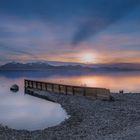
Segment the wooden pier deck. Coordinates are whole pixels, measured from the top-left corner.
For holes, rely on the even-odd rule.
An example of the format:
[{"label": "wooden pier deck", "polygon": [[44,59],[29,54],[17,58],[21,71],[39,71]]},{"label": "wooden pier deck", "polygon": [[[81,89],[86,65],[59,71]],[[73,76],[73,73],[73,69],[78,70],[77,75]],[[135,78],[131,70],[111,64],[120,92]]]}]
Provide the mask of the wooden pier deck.
[{"label": "wooden pier deck", "polygon": [[112,99],[110,92],[110,90],[105,88],[89,87],[78,86],[68,85],[61,84],[55,83],[46,82],[30,80],[25,79],[24,81],[25,89],[25,93],[28,93],[29,88],[30,89],[34,89],[46,91],[60,94],[71,95],[85,96],[88,97],[101,100],[108,100],[108,101]]}]

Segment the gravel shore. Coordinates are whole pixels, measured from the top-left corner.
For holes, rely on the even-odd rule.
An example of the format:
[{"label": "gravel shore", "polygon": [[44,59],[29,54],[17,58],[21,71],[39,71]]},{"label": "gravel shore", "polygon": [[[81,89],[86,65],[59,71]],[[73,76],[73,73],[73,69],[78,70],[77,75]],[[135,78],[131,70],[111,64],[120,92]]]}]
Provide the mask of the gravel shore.
[{"label": "gravel shore", "polygon": [[35,93],[42,97],[46,97],[56,102],[60,103],[70,116],[70,118],[64,121],[60,124],[56,126],[44,129],[44,130],[29,131],[23,130],[17,130],[11,129],[7,127],[0,126],[0,140],[139,140],[140,138],[140,94],[111,94],[116,100],[111,102],[107,101],[102,101],[90,99],[86,97],[66,95],[63,95],[52,93],[36,91]]}]

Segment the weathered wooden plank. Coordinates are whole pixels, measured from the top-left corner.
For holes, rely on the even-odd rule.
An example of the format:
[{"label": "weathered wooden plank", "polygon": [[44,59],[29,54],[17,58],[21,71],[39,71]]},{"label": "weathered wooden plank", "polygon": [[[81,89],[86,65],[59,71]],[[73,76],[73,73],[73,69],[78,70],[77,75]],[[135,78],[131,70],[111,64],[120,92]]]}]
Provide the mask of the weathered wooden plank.
[{"label": "weathered wooden plank", "polygon": [[84,96],[86,96],[92,98],[103,100],[110,100],[111,98],[110,91],[109,89],[93,87],[85,87],[66,85],[59,84],[55,83],[43,82],[39,81],[25,80],[24,83],[25,84],[25,88],[33,88],[41,90],[46,90],[50,92],[60,93],[68,95],[67,94],[73,95]]},{"label": "weathered wooden plank", "polygon": [[60,93],[65,94],[66,93],[65,89],[65,85],[60,85]]},{"label": "weathered wooden plank", "polygon": [[80,87],[76,88],[78,87],[74,88],[75,92],[75,95],[82,96],[84,95],[84,91],[83,88],[78,88]]},{"label": "weathered wooden plank", "polygon": [[59,85],[55,84],[54,85],[54,92],[59,93]]},{"label": "weathered wooden plank", "polygon": [[67,95],[73,95],[73,90],[71,86],[67,86]]}]

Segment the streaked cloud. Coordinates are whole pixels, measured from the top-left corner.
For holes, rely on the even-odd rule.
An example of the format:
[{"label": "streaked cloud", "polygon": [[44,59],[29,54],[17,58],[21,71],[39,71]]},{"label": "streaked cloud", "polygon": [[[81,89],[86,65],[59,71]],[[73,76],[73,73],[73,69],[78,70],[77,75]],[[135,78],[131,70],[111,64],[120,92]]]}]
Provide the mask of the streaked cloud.
[{"label": "streaked cloud", "polygon": [[61,0],[59,1],[55,0],[51,1],[27,0],[22,1],[16,0],[2,0],[0,7],[0,63],[11,61],[17,61],[26,62],[35,60],[39,61],[43,60],[64,61],[77,62],[81,62],[81,56],[85,53],[93,53],[97,60],[92,63],[122,62],[140,62],[140,39],[139,41],[140,33],[140,1],[138,0],[94,0],[76,0],[78,1],[73,0],[69,1]]}]

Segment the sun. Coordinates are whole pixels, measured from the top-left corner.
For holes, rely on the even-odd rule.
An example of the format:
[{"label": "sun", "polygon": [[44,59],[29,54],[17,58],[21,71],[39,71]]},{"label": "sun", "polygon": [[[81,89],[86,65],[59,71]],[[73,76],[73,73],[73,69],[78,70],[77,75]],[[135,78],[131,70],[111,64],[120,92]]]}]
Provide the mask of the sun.
[{"label": "sun", "polygon": [[82,62],[87,63],[94,63],[95,62],[95,58],[93,54],[91,53],[86,53],[82,55],[81,60]]}]

